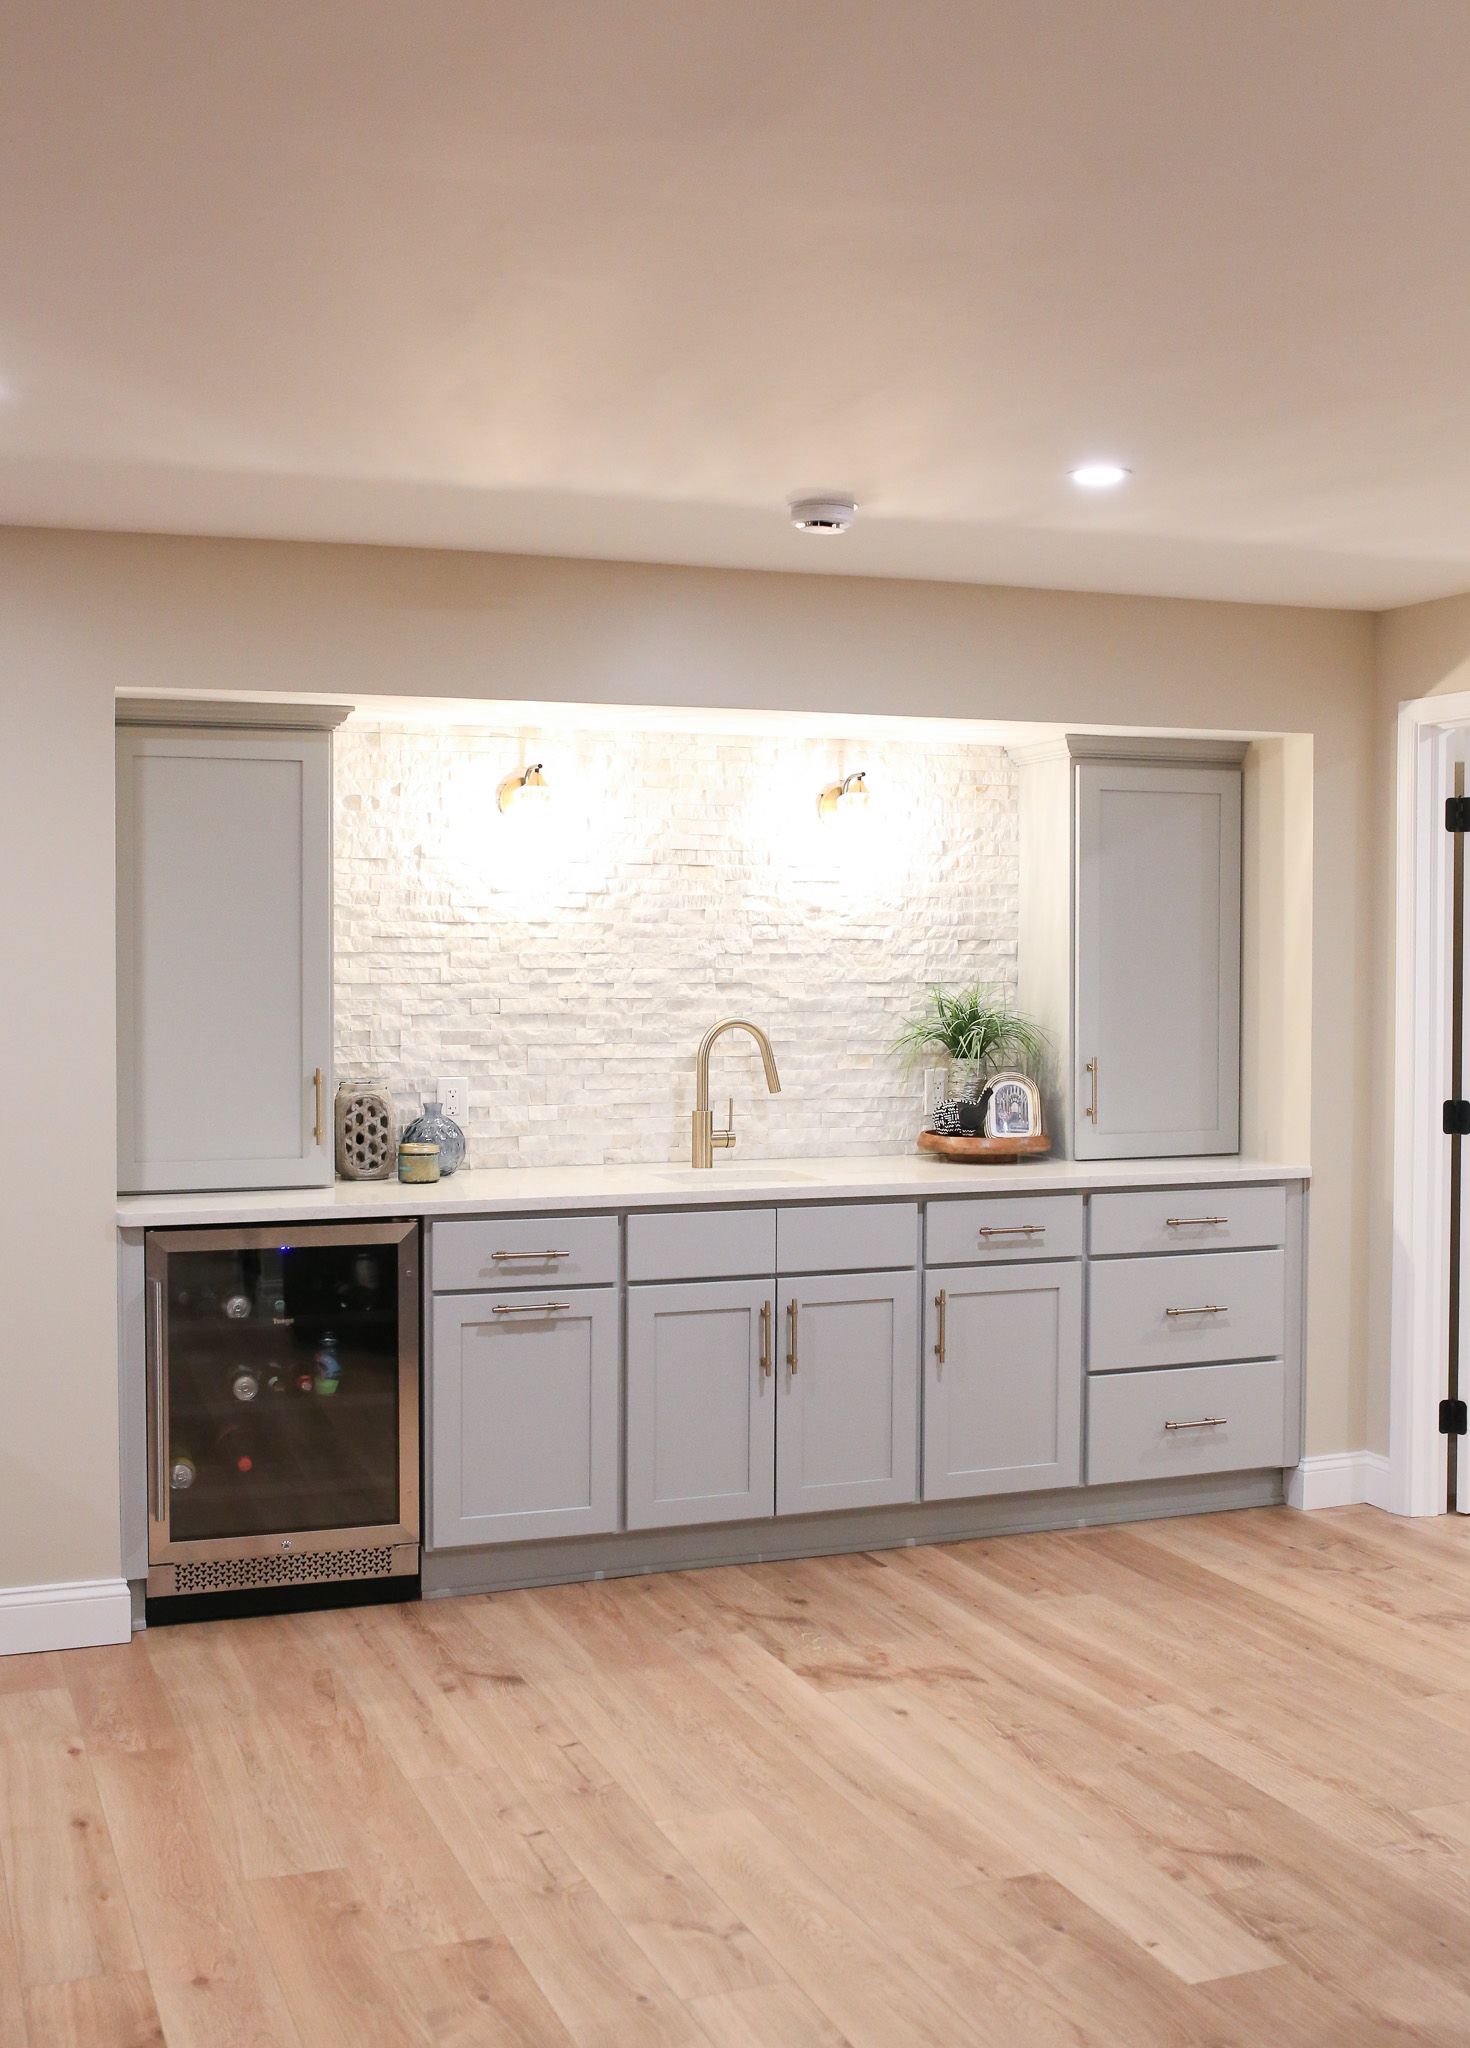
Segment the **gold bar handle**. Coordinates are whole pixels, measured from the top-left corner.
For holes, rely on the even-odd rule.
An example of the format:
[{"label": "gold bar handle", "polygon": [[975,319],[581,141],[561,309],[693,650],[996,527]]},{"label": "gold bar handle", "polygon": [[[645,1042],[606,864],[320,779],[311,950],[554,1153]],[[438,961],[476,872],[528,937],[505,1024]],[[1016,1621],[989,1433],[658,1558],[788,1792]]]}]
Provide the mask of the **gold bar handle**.
[{"label": "gold bar handle", "polygon": [[1223,1226],[1229,1222],[1224,1216],[1210,1215],[1195,1217],[1166,1217],[1166,1227],[1172,1229],[1188,1227]]},{"label": "gold bar handle", "polygon": [[790,1375],[794,1378],[798,1371],[798,1352],[797,1348],[798,1326],[798,1304],[794,1296],[788,1305],[788,1353],[787,1362]]},{"label": "gold bar handle", "polygon": [[542,1251],[532,1251],[498,1250],[491,1253],[492,1262],[528,1261],[538,1263],[564,1259],[572,1256],[568,1250],[549,1249]]},{"label": "gold bar handle", "polygon": [[529,1303],[507,1304],[493,1304],[492,1313],[498,1316],[552,1313],[570,1309],[571,1305],[570,1301],[545,1301]]},{"label": "gold bar handle", "polygon": [[942,1288],[934,1298],[934,1303],[937,1313],[936,1338],[934,1353],[938,1365],[942,1367],[946,1361],[946,1353],[947,1293]]},{"label": "gold bar handle", "polygon": [[325,1079],[323,1068],[317,1067],[314,1071],[313,1081],[315,1098],[315,1114],[314,1137],[316,1145],[320,1147],[325,1141],[324,1085]]},{"label": "gold bar handle", "polygon": [[1045,1225],[1027,1223],[1010,1226],[980,1226],[979,1231],[980,1238],[989,1238],[994,1236],[1017,1235],[1031,1236],[1045,1233]]},{"label": "gold bar handle", "polygon": [[1167,1432],[1178,1432],[1187,1430],[1211,1428],[1225,1426],[1227,1419],[1206,1417],[1194,1420],[1180,1421],[1165,1420],[1164,1427]]},{"label": "gold bar handle", "polygon": [[1203,1305],[1190,1307],[1166,1308],[1165,1315],[1169,1318],[1176,1318],[1200,1316],[1212,1316],[1227,1312],[1226,1307],[1219,1305]]},{"label": "gold bar handle", "polygon": [[1095,1056],[1086,1063],[1084,1070],[1090,1077],[1090,1103],[1085,1113],[1088,1118],[1096,1124],[1098,1117],[1098,1062]]},{"label": "gold bar handle", "polygon": [[771,1327],[772,1303],[768,1299],[762,1303],[759,1315],[760,1337],[759,1368],[763,1378],[770,1378],[772,1371],[771,1346]]}]

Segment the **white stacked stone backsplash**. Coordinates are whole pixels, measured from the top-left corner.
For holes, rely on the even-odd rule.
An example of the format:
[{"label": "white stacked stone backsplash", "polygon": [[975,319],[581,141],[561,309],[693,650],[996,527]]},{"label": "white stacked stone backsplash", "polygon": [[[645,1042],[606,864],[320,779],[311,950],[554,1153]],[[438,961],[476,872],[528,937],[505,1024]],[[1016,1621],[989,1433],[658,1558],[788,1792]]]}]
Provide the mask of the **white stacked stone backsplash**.
[{"label": "white stacked stone backsplash", "polygon": [[[336,734],[336,1002],[338,1079],[382,1076],[410,1115],[441,1074],[469,1075],[469,1166],[687,1161],[696,1045],[709,1024],[731,1015],[751,1017],[770,1033],[783,1091],[769,1097],[751,1041],[736,1034],[715,1048],[711,1093],[718,1124],[733,1094],[739,1159],[907,1150],[921,1122],[923,1082],[888,1050],[932,983],[1015,985],[1019,823],[1014,772],[1003,749],[945,742],[838,743],[804,738],[615,729],[536,732],[349,724]],[[541,818],[501,814],[495,798],[503,777],[540,761],[552,795]],[[821,787],[864,768],[873,797],[864,815],[827,823],[816,815]]]}]

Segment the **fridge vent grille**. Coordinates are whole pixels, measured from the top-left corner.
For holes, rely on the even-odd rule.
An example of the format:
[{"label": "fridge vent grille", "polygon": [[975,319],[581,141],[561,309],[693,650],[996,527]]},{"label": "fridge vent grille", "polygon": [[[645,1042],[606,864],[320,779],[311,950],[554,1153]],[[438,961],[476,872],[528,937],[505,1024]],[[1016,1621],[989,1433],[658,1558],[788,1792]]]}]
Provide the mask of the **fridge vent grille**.
[{"label": "fridge vent grille", "polygon": [[363,1579],[391,1575],[393,1560],[392,1545],[319,1552],[300,1552],[255,1558],[245,1557],[176,1565],[176,1594],[220,1592],[295,1583]]}]

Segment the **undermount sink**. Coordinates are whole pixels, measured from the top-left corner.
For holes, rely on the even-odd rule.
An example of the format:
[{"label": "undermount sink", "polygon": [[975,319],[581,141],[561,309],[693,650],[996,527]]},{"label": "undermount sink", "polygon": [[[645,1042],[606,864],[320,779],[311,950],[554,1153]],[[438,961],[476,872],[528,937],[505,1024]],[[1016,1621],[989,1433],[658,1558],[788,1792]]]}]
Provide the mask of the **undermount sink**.
[{"label": "undermount sink", "polygon": [[667,1169],[652,1176],[663,1184],[674,1186],[695,1186],[713,1189],[720,1185],[812,1184],[814,1176],[795,1170],[777,1166],[766,1168],[754,1164],[735,1168],[726,1167],[706,1168],[684,1167]]}]

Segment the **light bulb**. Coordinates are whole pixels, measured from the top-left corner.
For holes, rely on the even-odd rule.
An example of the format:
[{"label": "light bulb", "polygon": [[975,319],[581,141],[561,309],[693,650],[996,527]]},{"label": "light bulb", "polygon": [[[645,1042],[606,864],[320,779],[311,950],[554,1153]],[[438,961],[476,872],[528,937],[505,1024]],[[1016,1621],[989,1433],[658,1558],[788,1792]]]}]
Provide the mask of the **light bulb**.
[{"label": "light bulb", "polygon": [[1115,462],[1099,460],[1084,463],[1070,470],[1071,480],[1081,488],[1094,491],[1112,489],[1122,484],[1132,474],[1127,468]]}]

